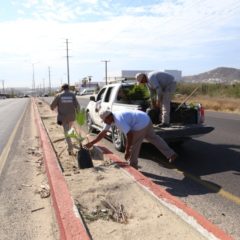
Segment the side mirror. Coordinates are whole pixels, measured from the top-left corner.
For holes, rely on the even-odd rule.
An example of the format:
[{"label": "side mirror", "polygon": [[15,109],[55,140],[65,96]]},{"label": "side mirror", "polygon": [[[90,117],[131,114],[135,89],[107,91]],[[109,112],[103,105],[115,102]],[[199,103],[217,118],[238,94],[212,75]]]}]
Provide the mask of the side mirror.
[{"label": "side mirror", "polygon": [[94,101],[95,103],[95,96],[90,96],[90,101]]}]

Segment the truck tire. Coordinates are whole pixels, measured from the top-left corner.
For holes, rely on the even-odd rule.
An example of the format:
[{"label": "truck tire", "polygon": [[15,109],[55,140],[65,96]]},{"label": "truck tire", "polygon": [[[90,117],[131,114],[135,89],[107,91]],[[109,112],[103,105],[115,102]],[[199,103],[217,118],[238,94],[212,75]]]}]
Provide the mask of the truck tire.
[{"label": "truck tire", "polygon": [[124,135],[117,127],[113,126],[112,129],[112,141],[114,145],[115,149],[121,152],[124,152],[125,150],[125,137]]}]

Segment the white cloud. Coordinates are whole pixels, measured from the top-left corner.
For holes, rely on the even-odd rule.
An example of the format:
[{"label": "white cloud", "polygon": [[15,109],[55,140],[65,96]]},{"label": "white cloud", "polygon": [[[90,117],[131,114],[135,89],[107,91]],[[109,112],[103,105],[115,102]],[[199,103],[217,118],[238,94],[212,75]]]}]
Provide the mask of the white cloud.
[{"label": "white cloud", "polygon": [[[206,58],[206,52],[210,52],[216,45],[227,46],[230,41],[236,44],[235,48],[240,49],[239,37],[240,19],[239,13],[240,7],[239,0],[200,0],[192,1],[188,0],[168,1],[152,5],[133,7],[126,6],[126,9],[119,9],[119,2],[117,14],[110,10],[117,6],[110,6],[111,1],[84,0],[80,1],[74,1],[69,5],[62,1],[47,0],[43,1],[23,1],[24,6],[28,9],[23,8],[18,10],[22,14],[34,7],[34,19],[0,22],[0,31],[5,34],[1,36],[0,55],[0,65],[8,59],[8,62],[33,61],[40,61],[38,68],[51,64],[56,70],[55,76],[62,76],[65,69],[65,38],[69,39],[71,71],[75,74],[73,78],[77,79],[85,74],[92,75],[98,78],[103,75],[101,59],[111,59],[110,66],[115,69],[138,67],[144,69],[153,69],[160,65],[171,65],[179,63],[181,67],[181,61],[185,63],[187,59],[198,64],[205,64],[200,60]],[[84,3],[90,4],[83,8]],[[96,7],[101,4],[101,9]],[[82,21],[81,16],[86,16]],[[93,18],[87,18],[90,14]],[[99,16],[103,17],[99,21]]]},{"label": "white cloud", "polygon": [[39,0],[24,0],[26,1],[22,1],[22,5],[26,8],[30,8],[38,4],[39,4]]},{"label": "white cloud", "polygon": [[80,5],[82,3],[94,4],[95,5],[100,1],[96,0],[79,0]]}]

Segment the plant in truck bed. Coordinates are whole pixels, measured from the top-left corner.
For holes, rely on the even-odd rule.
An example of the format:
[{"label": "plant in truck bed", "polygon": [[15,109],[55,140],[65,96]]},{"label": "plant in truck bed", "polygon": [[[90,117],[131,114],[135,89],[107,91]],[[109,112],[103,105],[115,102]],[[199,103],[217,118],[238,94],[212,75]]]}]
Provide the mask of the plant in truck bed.
[{"label": "plant in truck bed", "polygon": [[126,100],[128,104],[136,104],[141,106],[141,109],[145,109],[146,110],[150,105],[150,100],[149,102],[150,96],[150,94],[148,89],[146,86],[138,85],[133,85],[133,86],[123,89],[123,90],[125,97]]}]

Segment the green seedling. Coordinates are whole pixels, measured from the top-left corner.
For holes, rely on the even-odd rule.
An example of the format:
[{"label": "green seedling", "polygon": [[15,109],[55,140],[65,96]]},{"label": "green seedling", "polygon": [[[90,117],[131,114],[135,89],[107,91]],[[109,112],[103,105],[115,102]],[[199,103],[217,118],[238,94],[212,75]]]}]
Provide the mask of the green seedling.
[{"label": "green seedling", "polygon": [[[78,143],[80,147],[81,149],[82,147],[82,143],[86,138],[81,136],[81,134],[77,132],[74,128],[71,128],[68,132],[66,136],[70,138],[75,139]],[[85,109],[83,108],[81,108],[81,110],[76,112],[75,119],[76,123],[80,126],[83,126],[85,124],[86,120],[86,116]]]}]

